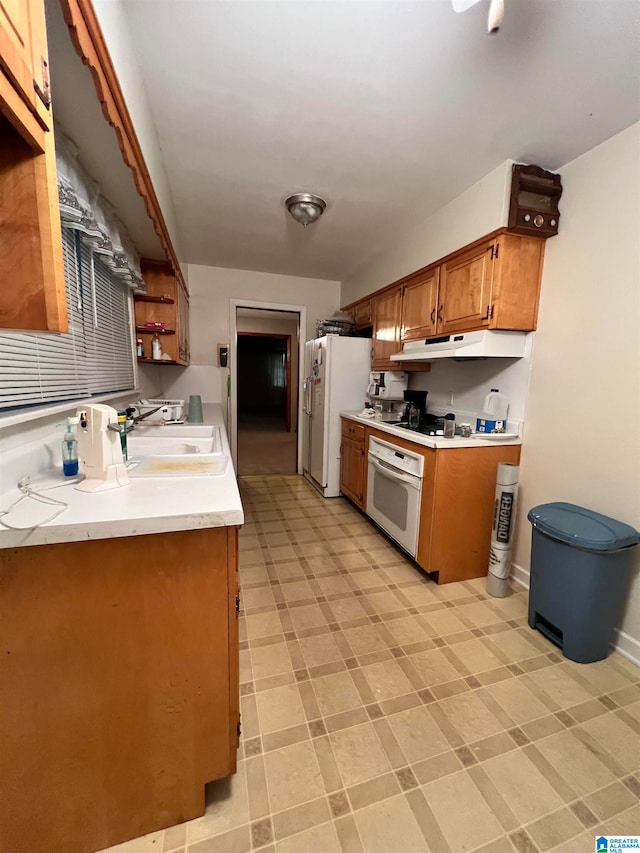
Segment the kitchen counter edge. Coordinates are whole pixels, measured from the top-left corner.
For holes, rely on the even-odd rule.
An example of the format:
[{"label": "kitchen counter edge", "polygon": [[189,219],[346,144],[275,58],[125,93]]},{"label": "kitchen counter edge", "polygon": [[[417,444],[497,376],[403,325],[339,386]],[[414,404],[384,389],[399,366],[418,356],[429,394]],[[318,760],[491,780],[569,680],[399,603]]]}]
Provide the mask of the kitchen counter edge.
[{"label": "kitchen counter edge", "polygon": [[409,429],[396,426],[360,416],[355,412],[344,411],[339,413],[341,417],[369,427],[404,439],[419,445],[434,449],[452,449],[522,445],[521,437],[503,441],[475,438],[462,438],[458,436],[452,439],[430,436],[415,432]]}]

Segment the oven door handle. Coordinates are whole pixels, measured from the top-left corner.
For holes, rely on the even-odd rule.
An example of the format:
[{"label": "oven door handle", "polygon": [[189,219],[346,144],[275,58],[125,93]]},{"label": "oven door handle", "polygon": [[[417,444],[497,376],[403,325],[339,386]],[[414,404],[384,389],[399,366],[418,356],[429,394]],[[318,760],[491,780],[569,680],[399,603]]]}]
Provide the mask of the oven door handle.
[{"label": "oven door handle", "polygon": [[400,472],[396,469],[384,462],[375,458],[369,454],[369,461],[381,474],[389,479],[405,483],[416,489],[420,489],[421,479],[412,475],[407,475]]}]

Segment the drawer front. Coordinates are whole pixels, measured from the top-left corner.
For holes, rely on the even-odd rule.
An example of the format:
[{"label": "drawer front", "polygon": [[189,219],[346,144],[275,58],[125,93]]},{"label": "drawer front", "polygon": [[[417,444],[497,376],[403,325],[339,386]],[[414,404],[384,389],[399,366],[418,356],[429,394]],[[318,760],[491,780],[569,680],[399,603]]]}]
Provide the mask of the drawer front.
[{"label": "drawer front", "polygon": [[364,443],[365,435],[365,427],[347,420],[343,420],[342,425],[342,433],[343,437],[349,438],[355,441]]}]

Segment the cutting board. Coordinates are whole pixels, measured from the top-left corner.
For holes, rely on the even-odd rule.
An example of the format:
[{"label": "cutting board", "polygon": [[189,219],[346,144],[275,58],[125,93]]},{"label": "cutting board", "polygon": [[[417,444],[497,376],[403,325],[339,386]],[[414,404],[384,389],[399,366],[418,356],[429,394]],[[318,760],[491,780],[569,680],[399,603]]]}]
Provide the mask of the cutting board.
[{"label": "cutting board", "polygon": [[185,455],[178,457],[158,457],[143,459],[139,461],[135,460],[126,468],[130,477],[164,477],[187,476],[207,476],[223,474],[226,468],[228,456],[223,455],[205,458]]}]

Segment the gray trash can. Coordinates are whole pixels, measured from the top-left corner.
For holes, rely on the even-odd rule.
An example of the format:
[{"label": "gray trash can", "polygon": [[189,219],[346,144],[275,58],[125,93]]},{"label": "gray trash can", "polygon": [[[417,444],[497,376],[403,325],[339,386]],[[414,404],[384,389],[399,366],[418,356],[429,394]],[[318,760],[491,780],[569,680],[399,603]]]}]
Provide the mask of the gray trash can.
[{"label": "gray trash can", "polygon": [[606,658],[615,628],[619,622],[630,579],[631,550],[640,540],[639,534],[633,527],[585,508],[567,503],[555,502],[537,506],[529,511],[528,518],[533,527],[528,621],[531,628],[536,629],[561,648],[564,656],[579,663],[589,663]]}]

